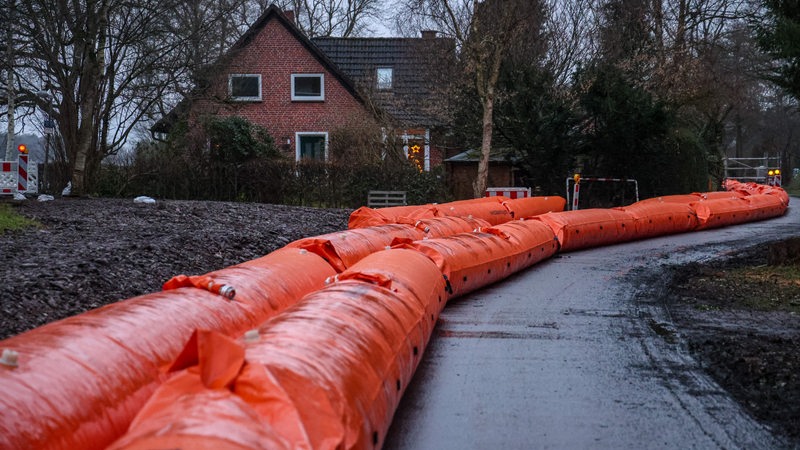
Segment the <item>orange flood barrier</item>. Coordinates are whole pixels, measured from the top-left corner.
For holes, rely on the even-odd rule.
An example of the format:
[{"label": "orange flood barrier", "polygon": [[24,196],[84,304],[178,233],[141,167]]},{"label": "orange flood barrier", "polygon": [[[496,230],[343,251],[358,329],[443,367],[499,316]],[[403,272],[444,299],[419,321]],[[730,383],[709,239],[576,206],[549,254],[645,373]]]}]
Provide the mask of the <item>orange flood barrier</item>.
[{"label": "orange flood barrier", "polygon": [[540,220],[552,229],[560,244],[561,251],[569,251],[591,247],[623,242],[636,239],[636,230],[633,216],[625,211],[614,209],[588,209],[582,210],[549,213],[538,216],[532,220]]},{"label": "orange flood barrier", "polygon": [[676,195],[669,195],[642,200],[636,204],[651,203],[679,203],[686,204],[694,202],[710,200],[722,199],[739,198],[746,195],[740,192],[726,191],[713,191],[715,192],[696,193]]},{"label": "orange flood barrier", "polygon": [[191,448],[238,449],[297,448],[320,449],[345,448],[380,448],[400,399],[420,361],[443,304],[444,281],[435,264],[421,253],[404,249],[393,249],[371,255],[339,276],[339,281],[306,297],[296,305],[264,324],[255,336],[246,336],[243,352],[239,343],[201,331],[185,353],[194,356],[196,366],[180,372],[156,392],[137,417],[127,434],[109,448],[115,449]]},{"label": "orange flood barrier", "polygon": [[413,225],[418,229],[425,233],[423,238],[437,238],[449,236],[460,233],[472,231],[481,228],[485,228],[491,226],[488,222],[482,219],[466,217],[439,217],[417,220]]},{"label": "orange flood barrier", "polygon": [[300,248],[318,254],[331,264],[338,272],[342,272],[370,254],[383,250],[395,239],[408,239],[415,240],[424,238],[424,231],[418,229],[411,225],[405,224],[387,224],[363,228],[351,229],[319,236],[301,239],[288,244],[286,248]]},{"label": "orange flood barrier", "polygon": [[435,217],[436,211],[434,205],[413,205],[411,206],[403,206],[380,208],[375,209],[367,207],[360,207],[350,214],[348,224],[348,229],[360,228],[388,224],[398,223],[401,217],[416,219]]},{"label": "orange flood barrier", "polygon": [[18,352],[18,367],[0,366],[0,449],[102,449],[123,433],[134,416],[164,377],[163,368],[174,360],[193,331],[198,328],[213,330],[232,336],[238,336],[297,301],[306,294],[323,287],[325,278],[335,274],[333,268],[317,255],[296,249],[282,249],[250,262],[209,274],[210,278],[235,287],[237,292],[233,301],[205,290],[187,287],[136,297],[46,325],[3,341],[1,347]]},{"label": "orange flood barrier", "polygon": [[718,199],[692,203],[690,205],[695,211],[697,215],[699,223],[697,229],[703,229],[714,228],[737,224],[752,221],[749,203],[743,198],[720,198]]},{"label": "orange flood barrier", "polygon": [[538,215],[550,212],[554,212],[563,211],[566,204],[566,199],[558,196],[547,196],[543,197],[531,197],[507,200],[502,203],[509,211],[514,219],[521,219]]},{"label": "orange flood barrier", "polygon": [[[141,408],[129,432],[113,448],[297,448],[373,447],[382,445],[393,411],[420,358],[440,310],[448,298],[475,290],[554,254],[559,249],[567,251],[689,229],[692,219],[685,206],[695,213],[698,230],[777,216],[785,212],[790,198],[778,187],[728,183],[732,193],[660,197],[619,209],[552,212],[534,218],[484,227],[512,215],[496,198],[451,203],[434,217],[416,219],[413,224],[387,224],[301,240],[262,258],[197,277],[178,276],[164,285],[169,291],[134,298],[44,326],[1,342],[0,347],[18,352],[18,365],[0,364],[0,448],[101,449],[120,436]],[[471,227],[480,223],[480,230],[444,238],[426,238]],[[260,335],[247,334],[246,344],[231,339],[258,325]],[[381,250],[394,241],[401,249]],[[320,291],[325,277],[334,283]]]},{"label": "orange flood barrier", "polygon": [[657,197],[645,199],[633,204],[640,204],[655,203],[659,204],[670,203],[679,203],[686,204],[698,201],[704,200],[700,194],[682,194],[678,195],[668,195]]},{"label": "orange flood barrier", "polygon": [[501,203],[508,199],[500,196],[494,196],[475,199],[458,201],[436,205],[437,216],[448,216],[471,217],[483,219],[493,225],[501,224],[513,219],[512,215],[506,207]]},{"label": "orange flood barrier", "polygon": [[557,251],[557,245],[552,230],[543,223],[534,221],[514,221],[473,233],[465,233],[439,239],[430,239],[422,241],[398,243],[398,246],[414,249],[426,254],[435,261],[447,279],[450,298],[462,295],[504,278],[522,269],[551,256]]},{"label": "orange flood barrier", "polygon": [[[478,218],[487,221],[493,225],[502,223],[512,219],[512,214],[503,204],[508,198],[500,196],[494,196],[436,204],[413,206],[404,206],[373,209],[366,207],[361,207],[352,213],[349,220],[348,228],[352,229],[394,223],[413,223],[420,219],[427,219],[435,217],[465,217]],[[555,206],[556,202],[548,199],[547,204]]]},{"label": "orange flood barrier", "polygon": [[784,205],[789,205],[789,195],[785,190],[779,187],[772,186],[753,183],[752,182],[744,183],[734,180],[729,179],[724,181],[723,185],[726,190],[736,192],[743,196],[754,195],[758,194],[771,195],[780,198]]},{"label": "orange flood barrier", "polygon": [[786,210],[786,206],[780,196],[765,194],[755,194],[745,197],[746,202],[747,201],[754,220],[760,220],[779,216],[785,214]]},{"label": "orange flood barrier", "polygon": [[694,209],[687,203],[659,202],[643,201],[619,209],[628,213],[634,219],[635,233],[637,239],[646,238],[691,231],[698,227],[698,220]]},{"label": "orange flood barrier", "polygon": [[715,228],[780,216],[785,213],[786,207],[780,196],[767,194],[755,194],[740,198],[724,198],[689,204],[696,212],[699,222],[698,229]]},{"label": "orange flood barrier", "polygon": [[699,193],[695,194],[702,198],[702,200],[734,199],[744,197],[742,193],[734,191],[712,191],[714,192]]}]

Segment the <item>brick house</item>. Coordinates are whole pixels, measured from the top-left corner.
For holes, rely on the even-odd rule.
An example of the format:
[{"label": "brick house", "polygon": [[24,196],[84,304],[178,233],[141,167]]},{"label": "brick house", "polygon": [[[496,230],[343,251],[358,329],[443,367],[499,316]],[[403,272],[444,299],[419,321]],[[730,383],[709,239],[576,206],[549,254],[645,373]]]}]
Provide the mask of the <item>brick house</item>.
[{"label": "brick house", "polygon": [[388,123],[402,144],[404,154],[415,162],[422,171],[442,164],[447,152],[448,144],[446,139],[447,125],[443,118],[442,99],[448,81],[441,70],[442,61],[453,56],[454,42],[450,39],[436,38],[436,32],[423,30],[421,38],[342,38],[322,37],[311,39],[355,83],[358,90],[382,118],[382,123]]},{"label": "brick house", "polygon": [[328,160],[331,132],[355,123],[370,123],[392,131],[402,139],[403,149],[424,171],[442,163],[445,156],[435,138],[443,123],[432,114],[424,112],[428,106],[435,104],[423,70],[408,70],[420,67],[421,55],[430,55],[423,49],[427,47],[448,45],[449,40],[436,38],[428,33],[422,38],[325,38],[309,39],[293,23],[292,16],[271,5],[237,42],[218,65],[215,78],[199,98],[189,103],[185,100],[151,129],[155,133],[166,133],[179,115],[189,113],[190,120],[202,115],[225,116],[240,116],[267,129],[282,152],[296,160],[309,159]]}]

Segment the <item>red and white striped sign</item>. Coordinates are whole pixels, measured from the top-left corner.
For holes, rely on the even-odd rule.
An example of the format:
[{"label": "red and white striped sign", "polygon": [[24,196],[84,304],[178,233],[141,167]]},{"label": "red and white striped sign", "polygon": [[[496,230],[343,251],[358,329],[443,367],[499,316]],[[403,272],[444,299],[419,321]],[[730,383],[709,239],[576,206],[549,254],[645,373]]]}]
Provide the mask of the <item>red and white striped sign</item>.
[{"label": "red and white striped sign", "polygon": [[576,182],[574,185],[573,195],[572,210],[576,210],[579,209],[579,202],[580,186],[580,182]]},{"label": "red and white striped sign", "polygon": [[526,198],[531,196],[531,189],[523,187],[501,187],[497,188],[487,188],[485,195],[485,197],[499,196],[503,196],[509,198],[509,199]]},{"label": "red and white striped sign", "polygon": [[16,179],[14,176],[14,172],[16,172],[16,168],[17,164],[12,162],[4,161],[0,163],[0,194],[12,194],[17,191],[13,187],[16,183]]},{"label": "red and white striped sign", "polygon": [[28,155],[23,154],[19,155],[18,172],[18,184],[17,191],[21,193],[27,192],[28,176]]},{"label": "red and white striped sign", "polygon": [[38,172],[36,164],[28,165],[29,159],[29,155],[20,154],[17,161],[0,161],[0,195],[12,195],[16,193],[23,193],[34,194],[38,192]]}]

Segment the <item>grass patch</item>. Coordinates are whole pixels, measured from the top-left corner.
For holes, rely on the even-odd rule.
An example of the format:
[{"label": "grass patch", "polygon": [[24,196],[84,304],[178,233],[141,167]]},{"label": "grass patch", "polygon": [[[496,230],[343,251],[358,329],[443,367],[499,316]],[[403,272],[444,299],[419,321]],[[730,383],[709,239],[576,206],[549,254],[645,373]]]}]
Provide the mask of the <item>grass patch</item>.
[{"label": "grass patch", "polygon": [[731,309],[740,309],[758,311],[781,311],[800,314],[800,262],[795,260],[790,263],[771,265],[763,264],[729,268],[693,267],[686,269],[691,271],[686,278],[676,284],[678,295],[683,298],[687,305],[698,311],[719,311]]},{"label": "grass patch", "polygon": [[738,305],[764,311],[779,310],[800,313],[800,264],[790,264],[788,265],[776,265],[740,268],[727,271],[720,281],[732,285],[739,295],[732,295]]},{"label": "grass patch", "polygon": [[7,231],[14,231],[32,227],[38,226],[38,223],[32,220],[15,213],[8,204],[0,204],[0,233],[3,233]]}]

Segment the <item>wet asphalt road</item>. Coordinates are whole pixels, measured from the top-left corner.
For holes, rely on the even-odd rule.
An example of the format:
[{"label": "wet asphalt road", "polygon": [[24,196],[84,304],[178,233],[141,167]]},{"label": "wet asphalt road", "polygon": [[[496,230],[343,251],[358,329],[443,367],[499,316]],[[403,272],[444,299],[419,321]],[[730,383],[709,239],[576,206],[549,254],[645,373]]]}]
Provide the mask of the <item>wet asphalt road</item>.
[{"label": "wet asphalt road", "polygon": [[800,199],[794,197],[788,213],[780,218],[719,229],[671,236],[564,254],[495,285],[452,302],[445,308],[423,359],[396,413],[384,449],[560,449],[593,448],[635,449],[656,448],[705,449],[722,448],[779,448],[785,445],[743,411],[713,380],[704,375],[687,351],[664,309],[656,299],[656,291],[667,282],[664,266],[716,258],[750,245],[800,235]]}]

